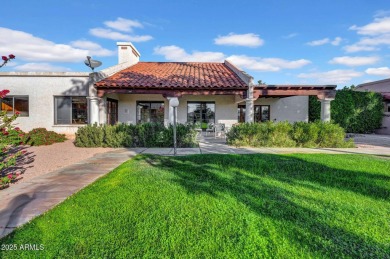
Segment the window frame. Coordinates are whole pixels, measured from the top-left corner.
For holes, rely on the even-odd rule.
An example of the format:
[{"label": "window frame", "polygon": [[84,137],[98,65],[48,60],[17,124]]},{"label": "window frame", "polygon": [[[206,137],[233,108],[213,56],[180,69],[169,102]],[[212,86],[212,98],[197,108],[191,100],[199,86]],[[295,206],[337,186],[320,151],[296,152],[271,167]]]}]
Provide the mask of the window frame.
[{"label": "window frame", "polygon": [[[7,111],[7,115],[11,115],[11,116],[15,115],[15,97],[18,98],[27,98],[27,109],[28,107],[27,115],[24,115],[20,112],[18,116],[21,117],[29,117],[30,115],[30,104],[29,95],[8,95],[2,99],[8,98],[12,98],[12,114],[8,114],[8,112]],[[1,100],[0,102],[2,102]]]},{"label": "window frame", "polygon": [[[77,96],[59,95],[55,95],[54,97],[53,95],[54,111],[54,125],[72,125],[70,126],[77,125],[87,125],[89,120],[89,109],[88,96]],[[71,107],[70,108],[70,124],[66,123],[57,123],[57,106],[56,99],[59,98],[70,98]],[[84,123],[73,123],[73,115],[72,117],[73,109],[73,104],[72,99],[75,98],[85,98],[86,102],[86,118]]]},{"label": "window frame", "polygon": [[[194,123],[191,121],[189,121],[189,104],[214,104],[214,115],[213,122],[210,122],[215,124],[216,118],[215,119],[216,115],[216,105],[215,101],[187,101],[187,123]],[[203,121],[199,122],[202,123],[203,123]],[[201,117],[202,119],[202,115],[201,113]]]},{"label": "window frame", "polygon": [[[268,121],[272,120],[271,119],[271,110],[270,105],[263,105],[259,104],[261,105],[254,105],[253,121],[257,123]],[[268,107],[269,115],[269,119],[264,121],[262,119],[262,112],[261,114],[262,107]],[[246,111],[246,105],[244,104],[239,104],[237,107],[237,122],[241,123],[240,122],[240,116],[239,118],[238,114],[239,109],[245,109]],[[256,111],[256,107],[259,107],[260,113],[260,121],[256,120],[255,111]],[[244,118],[244,123],[245,121],[245,116]]]},{"label": "window frame", "polygon": [[[148,123],[146,122],[140,122],[140,120],[138,112],[138,107],[139,103],[148,103],[150,108],[152,103],[162,103],[164,107],[164,117],[162,122],[161,123],[162,124],[166,123],[165,122],[165,110],[166,108],[165,101],[137,101],[136,104],[136,124]],[[151,109],[149,109],[149,116],[151,119],[150,113]],[[161,122],[149,122],[152,123],[159,123]]]}]

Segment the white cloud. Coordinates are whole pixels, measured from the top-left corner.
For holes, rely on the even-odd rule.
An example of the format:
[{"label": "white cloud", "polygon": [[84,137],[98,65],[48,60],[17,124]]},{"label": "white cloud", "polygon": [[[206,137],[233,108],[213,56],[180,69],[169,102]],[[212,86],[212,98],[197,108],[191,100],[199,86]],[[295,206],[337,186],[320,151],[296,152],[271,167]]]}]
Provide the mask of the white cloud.
[{"label": "white cloud", "polygon": [[390,77],[390,68],[388,67],[381,67],[377,68],[369,68],[365,70],[366,73],[370,75],[382,76],[386,77]]},{"label": "white cloud", "polygon": [[373,56],[367,57],[357,56],[351,57],[353,56],[343,56],[341,57],[336,57],[329,61],[329,63],[333,64],[337,64],[349,66],[358,66],[369,65],[374,64],[379,61],[379,57]]},{"label": "white cloud", "polygon": [[309,60],[302,59],[296,60],[288,60],[277,58],[265,58],[251,57],[243,55],[233,55],[226,58],[226,54],[219,52],[204,52],[194,51],[190,54],[185,51],[184,49],[174,45],[169,46],[165,46],[159,47],[154,48],[154,54],[160,55],[164,56],[166,60],[184,62],[188,61],[199,62],[222,62],[225,58],[230,61],[234,64],[241,68],[246,69],[258,71],[272,71],[270,72],[278,71],[282,69],[294,69],[299,68],[311,63]]},{"label": "white cloud", "polygon": [[135,20],[125,19],[120,17],[113,21],[107,21],[103,23],[109,28],[103,28],[99,27],[90,29],[89,32],[92,35],[101,38],[109,39],[114,40],[118,40],[136,42],[143,42],[148,41],[153,39],[153,37],[149,35],[137,35],[133,34],[133,28],[143,28],[143,24]]},{"label": "white cloud", "polygon": [[382,34],[384,35],[379,35],[371,37],[366,37],[362,38],[357,42],[351,45],[345,46],[344,50],[349,53],[361,51],[372,51],[379,50],[381,45],[388,46],[390,46],[390,34]]},{"label": "white cloud", "polygon": [[86,56],[90,55],[103,56],[110,56],[115,54],[115,52],[108,50],[93,42],[84,40],[74,41],[69,44],[58,44],[48,40],[43,39],[22,31],[18,31],[6,28],[0,27],[0,53],[11,53],[15,55],[18,60],[23,60],[37,62],[79,62],[84,60]]},{"label": "white cloud", "polygon": [[295,37],[299,35],[298,33],[291,33],[289,34],[282,37],[282,38],[286,39],[290,39]]},{"label": "white cloud", "polygon": [[337,46],[342,42],[342,38],[340,37],[336,37],[332,40],[329,38],[324,38],[319,40],[315,40],[310,42],[305,43],[310,46],[319,46],[327,44],[331,44],[332,45]]},{"label": "white cloud", "polygon": [[221,62],[224,60],[225,56],[223,53],[219,52],[206,52],[194,51],[190,54],[188,53],[183,49],[177,46],[173,45],[169,46],[165,46],[159,47],[154,48],[154,54],[160,55],[164,56],[166,60],[172,61],[185,62]]},{"label": "white cloud", "polygon": [[37,62],[37,61],[52,62],[80,62],[89,54],[89,50],[75,47],[65,44],[58,44],[51,41],[40,38],[26,32],[0,27],[0,53],[12,53],[19,59]]},{"label": "white cloud", "polygon": [[219,36],[213,40],[216,45],[224,45],[237,46],[254,47],[258,47],[263,45],[264,44],[264,40],[259,37],[259,35],[252,33],[242,34],[238,34],[230,33],[227,35],[223,36]]},{"label": "white cloud", "polygon": [[331,40],[331,44],[335,46],[337,46],[342,42],[342,38],[340,37],[336,37],[332,42]]},{"label": "white cloud", "polygon": [[102,28],[93,28],[89,30],[90,34],[97,37],[109,39],[114,40],[120,40],[136,42],[142,42],[151,40],[153,37],[149,35],[130,35],[119,32],[114,31],[110,29]]},{"label": "white cloud", "polygon": [[107,27],[120,31],[128,32],[132,32],[133,30],[133,28],[143,28],[143,25],[139,22],[135,20],[120,18],[122,17],[118,17],[117,20],[113,21],[105,21],[104,23]]},{"label": "white cloud", "polygon": [[227,58],[227,59],[232,62],[236,65],[242,68],[257,71],[267,71],[274,72],[279,71],[282,69],[295,69],[300,68],[312,62],[308,60],[303,59],[295,60],[291,60],[293,61],[277,58],[266,58],[250,57],[243,55],[233,55]]},{"label": "white cloud", "polygon": [[84,49],[88,50],[89,54],[89,55],[104,56],[110,56],[115,55],[115,52],[104,48],[98,44],[91,41],[83,40],[76,40],[78,41],[73,41],[69,44],[72,46],[77,48]]},{"label": "white cloud", "polygon": [[352,70],[330,70],[332,71],[320,72],[306,73],[302,73],[298,75],[298,78],[313,79],[322,84],[342,84],[347,83],[354,78],[359,77],[363,75],[363,73]]},{"label": "white cloud", "polygon": [[349,30],[356,30],[358,34],[365,35],[379,35],[387,33],[390,33],[390,17],[382,17],[380,18],[375,18],[373,22],[363,26],[359,27],[355,25],[351,26]]},{"label": "white cloud", "polygon": [[18,71],[27,71],[32,72],[30,71],[39,72],[63,72],[70,71],[70,69],[65,67],[57,66],[52,65],[48,63],[26,63],[26,64],[15,66],[14,69]]},{"label": "white cloud", "polygon": [[275,72],[280,70],[280,68],[274,65],[264,62],[260,59],[255,58],[246,56],[244,55],[233,55],[227,58],[227,59],[237,66],[243,69],[247,69],[257,71],[266,71]]}]

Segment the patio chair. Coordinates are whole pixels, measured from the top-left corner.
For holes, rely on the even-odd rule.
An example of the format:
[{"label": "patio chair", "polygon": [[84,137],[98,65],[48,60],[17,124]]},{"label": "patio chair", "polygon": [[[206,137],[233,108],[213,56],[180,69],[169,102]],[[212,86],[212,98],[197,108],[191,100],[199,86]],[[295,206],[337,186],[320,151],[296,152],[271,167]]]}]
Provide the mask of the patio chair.
[{"label": "patio chair", "polygon": [[214,137],[216,138],[218,136],[222,137],[226,137],[225,130],[225,124],[221,123],[217,124],[215,124],[214,131]]},{"label": "patio chair", "polygon": [[207,128],[206,129],[206,136],[208,136],[208,133],[212,133],[215,132],[215,124],[213,123],[209,123]]}]

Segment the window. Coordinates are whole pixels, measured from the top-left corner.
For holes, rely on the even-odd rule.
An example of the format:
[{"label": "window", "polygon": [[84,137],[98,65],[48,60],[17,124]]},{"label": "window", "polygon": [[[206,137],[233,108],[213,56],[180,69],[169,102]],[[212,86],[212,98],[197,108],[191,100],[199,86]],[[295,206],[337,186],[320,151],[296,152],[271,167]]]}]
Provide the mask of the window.
[{"label": "window", "polygon": [[238,105],[238,122],[241,123],[245,122],[245,120],[246,106],[244,105]]},{"label": "window", "polygon": [[1,106],[1,111],[6,111],[8,115],[14,115],[15,113],[19,113],[19,116],[25,117],[29,116],[29,100],[28,96],[8,96],[1,99],[0,98]]},{"label": "window", "polygon": [[139,101],[141,102],[137,102],[137,123],[144,123],[148,122],[159,123],[163,124],[164,122],[164,102],[149,102]]},{"label": "window", "polygon": [[59,96],[54,98],[55,104],[55,124],[85,124],[88,122],[87,113],[87,101],[86,97],[77,97],[63,96]]},{"label": "window", "polygon": [[387,102],[386,105],[385,112],[390,112],[390,102]]},{"label": "window", "polygon": [[196,124],[207,123],[215,123],[215,103],[213,102],[188,102],[187,107],[187,122]]},{"label": "window", "polygon": [[[270,106],[268,105],[255,105],[254,108],[254,122],[260,122],[269,121],[270,119]],[[246,105],[238,105],[238,122],[245,122],[245,119]]]}]

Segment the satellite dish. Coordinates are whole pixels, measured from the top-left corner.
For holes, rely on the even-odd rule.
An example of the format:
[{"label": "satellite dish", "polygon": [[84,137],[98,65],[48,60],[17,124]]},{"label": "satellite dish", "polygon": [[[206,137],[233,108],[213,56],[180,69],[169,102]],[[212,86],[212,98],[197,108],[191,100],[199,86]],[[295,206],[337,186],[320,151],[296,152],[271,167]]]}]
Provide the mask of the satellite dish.
[{"label": "satellite dish", "polygon": [[93,72],[95,68],[101,66],[102,64],[102,62],[96,60],[92,60],[90,56],[87,56],[87,58],[84,62],[86,66],[90,67],[92,70]]}]

